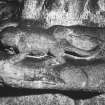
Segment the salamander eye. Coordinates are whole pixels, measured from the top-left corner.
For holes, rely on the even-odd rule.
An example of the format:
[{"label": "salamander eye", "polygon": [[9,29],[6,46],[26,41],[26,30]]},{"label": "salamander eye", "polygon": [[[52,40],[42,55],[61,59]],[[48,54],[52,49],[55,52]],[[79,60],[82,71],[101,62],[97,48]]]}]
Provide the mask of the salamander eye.
[{"label": "salamander eye", "polygon": [[7,45],[5,45],[0,42],[0,52],[4,52],[10,55],[18,54],[19,52],[19,51],[16,47],[12,47]]},{"label": "salamander eye", "polygon": [[20,53],[19,52],[17,48],[11,47],[7,47],[9,48],[5,48],[4,51],[6,51],[8,54],[13,55]]}]

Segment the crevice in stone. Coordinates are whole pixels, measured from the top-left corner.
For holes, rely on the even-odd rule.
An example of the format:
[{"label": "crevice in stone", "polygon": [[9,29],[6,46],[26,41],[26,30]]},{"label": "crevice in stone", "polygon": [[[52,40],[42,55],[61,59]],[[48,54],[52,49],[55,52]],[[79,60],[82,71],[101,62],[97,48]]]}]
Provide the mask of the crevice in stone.
[{"label": "crevice in stone", "polygon": [[78,57],[86,57],[79,54],[72,51],[65,51],[66,54],[72,55]]},{"label": "crevice in stone", "polygon": [[98,91],[90,91],[76,90],[64,90],[50,89],[33,89],[19,88],[12,88],[8,86],[4,86],[6,87],[1,87],[0,90],[0,94],[1,92],[0,97],[9,97],[18,96],[33,95],[49,94],[61,94],[66,96],[75,100],[86,99],[88,99],[99,95],[103,93],[99,93]]}]

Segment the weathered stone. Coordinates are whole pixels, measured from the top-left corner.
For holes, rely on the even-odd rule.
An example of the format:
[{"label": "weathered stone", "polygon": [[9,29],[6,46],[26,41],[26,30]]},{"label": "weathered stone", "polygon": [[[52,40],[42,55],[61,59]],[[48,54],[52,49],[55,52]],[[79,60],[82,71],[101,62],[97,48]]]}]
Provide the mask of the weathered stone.
[{"label": "weathered stone", "polygon": [[[99,65],[95,64],[95,65],[94,64],[91,66],[91,65],[87,67],[84,70],[86,73],[88,78],[88,86],[87,87],[89,87],[90,89],[94,89],[95,90],[96,88],[99,89],[101,92],[102,90],[105,91],[105,66],[104,66],[104,63],[103,64],[99,64]],[[94,66],[93,66],[94,65]],[[86,69],[87,68],[87,69]]]},{"label": "weathered stone", "polygon": [[[65,86],[68,88],[70,87],[73,88],[78,88],[76,87],[80,88],[84,88],[85,87],[87,83],[87,79],[85,75],[81,70],[80,68],[66,67],[62,70],[64,71],[61,71],[60,76],[63,80],[65,82]],[[67,85],[68,86],[66,86],[66,85]]]},{"label": "weathered stone", "polygon": [[[105,71],[105,65],[104,67],[105,60],[102,59],[104,59],[104,47],[102,50],[103,56],[100,55],[98,56],[101,56],[100,59],[94,59],[90,61],[82,60],[78,60],[74,58],[69,58],[69,56],[64,57],[66,63],[61,65],[62,64],[56,64],[58,63],[53,64],[56,58],[54,57],[50,59],[49,58],[41,59],[28,58],[15,64],[11,64],[8,59],[11,57],[10,55],[1,51],[0,54],[1,54],[0,59],[0,74],[1,84],[4,83],[12,87],[18,87],[38,89],[49,89],[68,90],[75,89],[80,90],[80,89],[92,91],[92,90],[97,91],[105,91],[105,85],[104,87],[105,81],[105,75],[104,77]],[[84,35],[88,33],[88,37],[90,35],[91,38],[91,34],[98,39],[98,35],[99,35],[99,39],[104,40],[104,29],[99,29],[99,31],[96,27],[95,30],[94,30],[90,28],[82,28],[81,26],[81,29],[75,26],[73,27],[72,28],[76,34],[80,34],[84,33]],[[52,66],[46,66],[46,63],[48,59],[52,61],[50,62]],[[23,25],[21,24],[20,23],[21,27],[24,28],[23,26],[26,25],[27,23]],[[34,29],[34,23],[32,26],[32,29]],[[28,26],[26,27],[31,27],[29,26]],[[50,27],[49,31],[51,29]]]},{"label": "weathered stone", "polygon": [[24,7],[24,9],[22,13],[22,18],[27,19],[34,19],[39,24],[43,27],[46,28],[50,27],[54,25],[60,25],[69,26],[73,25],[78,24],[94,27],[98,26],[99,27],[104,27],[105,25],[105,11],[104,4],[105,6],[104,0],[82,0],[84,1],[78,0],[55,0],[57,1],[43,0],[40,1],[36,0],[26,0]]},{"label": "weathered stone", "polygon": [[43,95],[37,95],[25,96],[11,97],[6,97],[0,98],[0,105],[75,105],[74,100],[68,97],[58,94],[45,94]]},{"label": "weathered stone", "polygon": [[79,102],[78,101],[78,105],[104,105],[105,103],[105,95],[103,95],[105,94],[94,97],[90,99],[82,100]]},{"label": "weathered stone", "polygon": [[[46,60],[28,59],[24,59],[24,60],[20,62],[15,64],[11,64],[9,63],[7,58],[9,58],[6,53],[2,53],[0,57],[0,86],[7,86],[19,88],[27,88],[37,90],[35,89],[39,89],[43,90],[46,89],[53,90],[51,89],[64,90],[79,90],[92,91],[105,92],[105,60],[95,60],[91,61],[79,60],[71,59],[67,58],[67,62],[65,64],[59,65],[56,64],[53,66],[46,67],[45,64]],[[34,22],[36,24],[34,25],[39,25],[44,28],[48,28],[54,25],[61,25],[66,26],[77,25],[77,24],[86,26],[97,27],[104,27],[105,25],[105,1],[103,0],[51,0],[26,0],[24,6],[24,8],[22,12],[22,18],[32,20],[31,26]],[[1,105],[12,104],[14,104],[13,103],[17,105],[21,103],[26,105],[31,104],[45,104],[49,105],[53,104],[68,105],[74,105],[74,101],[70,98],[64,96],[58,95],[50,95],[46,94],[48,95],[39,95],[22,97],[12,98],[2,98]],[[77,105],[97,105],[95,104],[104,105],[105,103],[105,96],[103,95],[99,95],[101,96],[94,97],[91,99],[77,101]],[[88,27],[89,28],[84,31],[82,27],[83,31],[79,31],[80,34],[86,34],[91,31],[86,32],[91,29]],[[82,46],[84,42],[80,45],[79,44],[74,42],[74,45],[80,47],[78,48],[84,47],[84,46]],[[101,36],[101,40],[103,39],[104,41],[104,29],[100,28],[102,32],[103,36]],[[93,31],[94,35],[100,35],[97,31]],[[102,52],[102,54],[101,59],[103,57],[104,59],[104,48]],[[25,26],[24,21],[23,23],[24,25],[21,24],[20,23],[21,27]],[[90,46],[85,46],[85,48],[85,49],[90,48]],[[9,6],[10,10],[10,11],[6,11],[11,13],[11,8]],[[16,24],[13,25],[17,26]],[[6,28],[5,25],[4,28]],[[11,14],[10,17],[11,19]],[[90,42],[86,43],[87,44]]]},{"label": "weathered stone", "polygon": [[57,89],[61,90],[76,89],[84,88],[86,84],[87,80],[86,76],[85,75],[81,70],[80,68],[71,67],[67,65],[62,65],[54,66],[47,68],[46,67],[44,63],[44,61],[39,61],[35,62],[35,60],[30,59],[30,62],[29,60],[23,61],[14,65],[13,65],[9,63],[4,62],[6,61],[1,61],[1,67],[0,71],[1,81],[3,81],[3,83],[7,84],[13,87],[22,87],[26,88],[41,89]]},{"label": "weathered stone", "polygon": [[35,89],[49,89],[68,90],[80,90],[80,89],[84,90],[93,91],[104,92],[105,90],[105,70],[104,61],[100,62],[102,64],[96,64],[98,63],[94,61],[89,62],[83,61],[78,61],[68,59],[67,64],[62,65],[58,65],[47,68],[45,65],[44,61],[37,61],[30,59],[28,59],[14,65],[4,61],[1,61],[0,65],[0,81],[2,85],[4,84],[8,85],[12,87],[19,87]]}]

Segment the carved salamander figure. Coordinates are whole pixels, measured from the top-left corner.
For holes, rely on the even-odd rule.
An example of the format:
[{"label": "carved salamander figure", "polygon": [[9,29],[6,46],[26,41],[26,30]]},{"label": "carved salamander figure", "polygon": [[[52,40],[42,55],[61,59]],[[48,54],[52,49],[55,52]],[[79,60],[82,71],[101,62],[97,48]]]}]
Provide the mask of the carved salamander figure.
[{"label": "carved salamander figure", "polygon": [[[16,62],[20,61],[26,57],[27,57],[31,56],[28,54],[32,53],[33,55],[39,52],[43,53],[43,56],[47,54],[48,52],[50,53],[57,58],[57,61],[61,62],[59,63],[63,63],[65,62],[63,58],[62,58],[64,55],[64,50],[61,48],[60,47],[58,42],[56,42],[56,40],[54,36],[49,34],[50,33],[46,32],[48,31],[41,28],[36,27],[32,28],[33,27],[27,27],[27,26],[22,28],[18,27],[14,28],[15,27],[10,27],[3,30],[1,34],[2,34],[1,42],[5,45],[11,46],[13,47],[17,47],[18,51],[19,49],[19,54],[15,55],[11,60],[11,62],[15,63]],[[37,57],[36,55],[36,57],[34,56],[36,59]]]},{"label": "carved salamander figure", "polygon": [[[47,29],[47,30],[37,27],[33,26],[35,27],[29,25],[29,26],[26,25],[22,27],[11,27],[4,29],[1,33],[2,39],[1,37],[1,42],[5,45],[11,46],[13,47],[17,47],[18,51],[19,49],[19,54],[17,54],[10,60],[14,63],[20,61],[26,57],[30,57],[30,53],[32,53],[34,55],[40,52],[44,56],[40,57],[42,56],[36,57],[38,56],[32,56],[35,58],[41,58],[45,56],[49,53],[51,53],[54,57],[55,55],[56,60],[60,62],[60,63],[64,63],[65,61],[63,57],[66,56],[68,56],[75,59],[85,59],[89,60],[95,57],[100,51],[102,47],[102,44],[100,40],[99,40],[103,35],[102,30],[101,30],[101,34],[98,28],[98,30],[94,28],[93,29],[83,28],[79,26],[64,27],[62,26],[56,26],[51,29]],[[80,55],[80,57],[77,57],[70,54],[65,53],[66,50],[70,52],[74,52]],[[98,37],[97,35],[99,35],[99,38]],[[102,37],[101,39],[103,39]],[[52,30],[54,31],[51,31]],[[95,50],[92,50],[93,49]]]}]

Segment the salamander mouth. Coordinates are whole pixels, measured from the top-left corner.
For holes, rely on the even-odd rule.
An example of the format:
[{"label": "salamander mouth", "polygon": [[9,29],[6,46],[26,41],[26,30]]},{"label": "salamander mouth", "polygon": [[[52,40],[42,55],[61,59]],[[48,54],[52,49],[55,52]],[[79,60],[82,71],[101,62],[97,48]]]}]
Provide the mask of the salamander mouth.
[{"label": "salamander mouth", "polygon": [[86,61],[96,59],[98,55],[100,52],[100,46],[98,46],[93,49],[89,51],[79,50],[81,49],[75,48],[77,50],[73,51],[75,50],[71,51],[69,50],[65,50],[65,54],[69,55],[67,56],[76,60],[88,60]]}]

